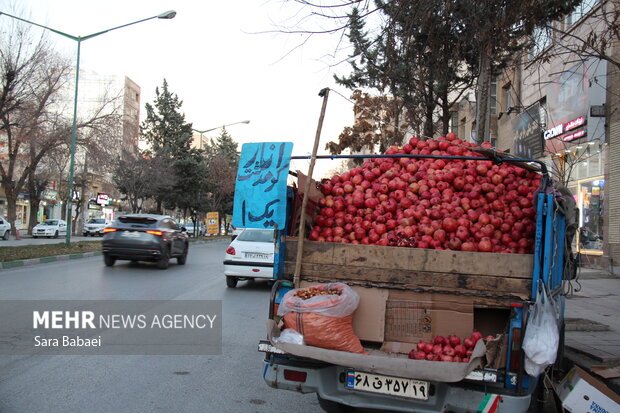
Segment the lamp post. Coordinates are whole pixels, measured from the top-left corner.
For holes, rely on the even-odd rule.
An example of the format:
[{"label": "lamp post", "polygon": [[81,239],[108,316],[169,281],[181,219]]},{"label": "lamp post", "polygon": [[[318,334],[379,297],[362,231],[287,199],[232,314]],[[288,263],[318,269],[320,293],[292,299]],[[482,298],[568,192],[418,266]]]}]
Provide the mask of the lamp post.
[{"label": "lamp post", "polygon": [[118,26],[91,34],[84,36],[74,36],[64,32],[0,11],[0,15],[4,15],[18,20],[50,31],[77,42],[77,51],[74,98],[72,130],[71,136],[70,157],[68,184],[68,191],[69,197],[66,208],[67,225],[66,234],[66,246],[70,245],[71,240],[73,187],[74,173],[75,155],[77,135],[77,110],[80,58],[81,42],[115,30],[139,23],[157,18],[160,19],[171,19],[176,16],[176,12],[172,10],[147,18]]},{"label": "lamp post", "polygon": [[[223,128],[229,126],[240,124],[248,124],[251,122],[248,120],[244,120],[242,121],[236,122],[219,126],[214,128],[203,130],[191,129],[195,132],[199,133],[200,135],[199,149],[202,150],[203,134],[212,131]],[[200,196],[200,194],[198,191],[198,196]],[[195,234],[197,230],[195,228]]]},{"label": "lamp post", "polygon": [[226,127],[238,124],[249,124],[250,122],[249,120],[246,120],[237,122],[227,124],[213,128],[207,129],[208,130],[203,130],[191,129],[195,132],[199,133],[200,135],[199,149],[202,150],[202,148],[203,134],[212,131]]}]

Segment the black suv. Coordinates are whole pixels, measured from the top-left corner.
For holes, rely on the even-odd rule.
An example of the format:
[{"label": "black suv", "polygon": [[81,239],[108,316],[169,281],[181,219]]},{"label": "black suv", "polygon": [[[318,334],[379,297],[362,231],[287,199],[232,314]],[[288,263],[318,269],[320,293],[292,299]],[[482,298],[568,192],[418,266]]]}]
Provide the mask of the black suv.
[{"label": "black suv", "polygon": [[188,237],[184,227],[180,227],[171,217],[162,215],[142,214],[129,214],[120,216],[110,226],[104,229],[104,236],[102,244],[102,250],[106,266],[113,266],[116,260],[147,261],[156,262],[160,269],[168,268],[170,258],[176,257],[179,265],[185,265],[188,253]]}]

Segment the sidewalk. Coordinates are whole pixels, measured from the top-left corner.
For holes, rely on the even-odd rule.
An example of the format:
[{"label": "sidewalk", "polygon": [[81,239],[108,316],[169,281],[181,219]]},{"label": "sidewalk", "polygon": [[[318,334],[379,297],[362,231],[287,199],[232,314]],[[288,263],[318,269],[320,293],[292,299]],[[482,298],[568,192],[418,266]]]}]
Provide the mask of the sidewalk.
[{"label": "sidewalk", "polygon": [[567,296],[565,317],[567,324],[565,339],[566,346],[576,351],[587,355],[597,361],[604,363],[620,362],[620,310],[620,279],[603,272],[583,269],[577,280],[571,282],[573,292]]},{"label": "sidewalk", "polygon": [[[24,234],[26,235],[21,235],[21,240],[16,240],[14,234],[10,236],[9,240],[0,240],[0,247],[13,246],[36,245],[48,244],[63,243],[65,242],[65,236],[63,235],[57,238],[53,238],[39,237],[35,239],[30,235]],[[87,241],[94,241],[101,240],[101,237],[87,237],[72,235],[71,240],[72,242]]]},{"label": "sidewalk", "polygon": [[[565,339],[565,357],[575,364],[590,371],[592,366],[602,366],[611,367],[620,365],[620,278],[602,271],[582,269],[577,279],[571,282],[572,290],[567,296],[565,315],[566,324]],[[620,390],[620,377],[604,380],[615,392]]]}]

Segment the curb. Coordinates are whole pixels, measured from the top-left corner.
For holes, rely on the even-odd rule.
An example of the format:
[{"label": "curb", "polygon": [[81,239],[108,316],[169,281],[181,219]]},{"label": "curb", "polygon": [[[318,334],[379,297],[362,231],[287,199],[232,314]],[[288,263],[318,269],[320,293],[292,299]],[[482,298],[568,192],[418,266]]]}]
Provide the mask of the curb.
[{"label": "curb", "polygon": [[[102,251],[92,251],[90,252],[78,253],[63,255],[51,256],[19,260],[3,262],[0,262],[0,271],[3,270],[47,263],[77,259],[102,255]],[[227,237],[220,237],[211,239],[195,241],[190,243],[190,245],[196,245],[205,244],[218,241],[227,240]]]},{"label": "curb", "polygon": [[83,258],[96,256],[101,255],[101,251],[90,251],[92,252],[78,253],[63,255],[51,256],[38,258],[10,261],[0,263],[0,270],[10,269],[15,268],[53,262],[70,260]]}]

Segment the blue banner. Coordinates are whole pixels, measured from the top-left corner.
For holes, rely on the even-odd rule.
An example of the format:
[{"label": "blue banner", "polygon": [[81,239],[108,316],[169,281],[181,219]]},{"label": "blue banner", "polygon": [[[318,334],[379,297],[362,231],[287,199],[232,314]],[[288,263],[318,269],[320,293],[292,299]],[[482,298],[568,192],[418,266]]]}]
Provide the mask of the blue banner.
[{"label": "blue banner", "polygon": [[272,228],[276,225],[281,229],[285,227],[286,222],[287,180],[293,144],[289,142],[282,142],[252,143],[243,144],[236,179],[232,225],[238,228]]}]

